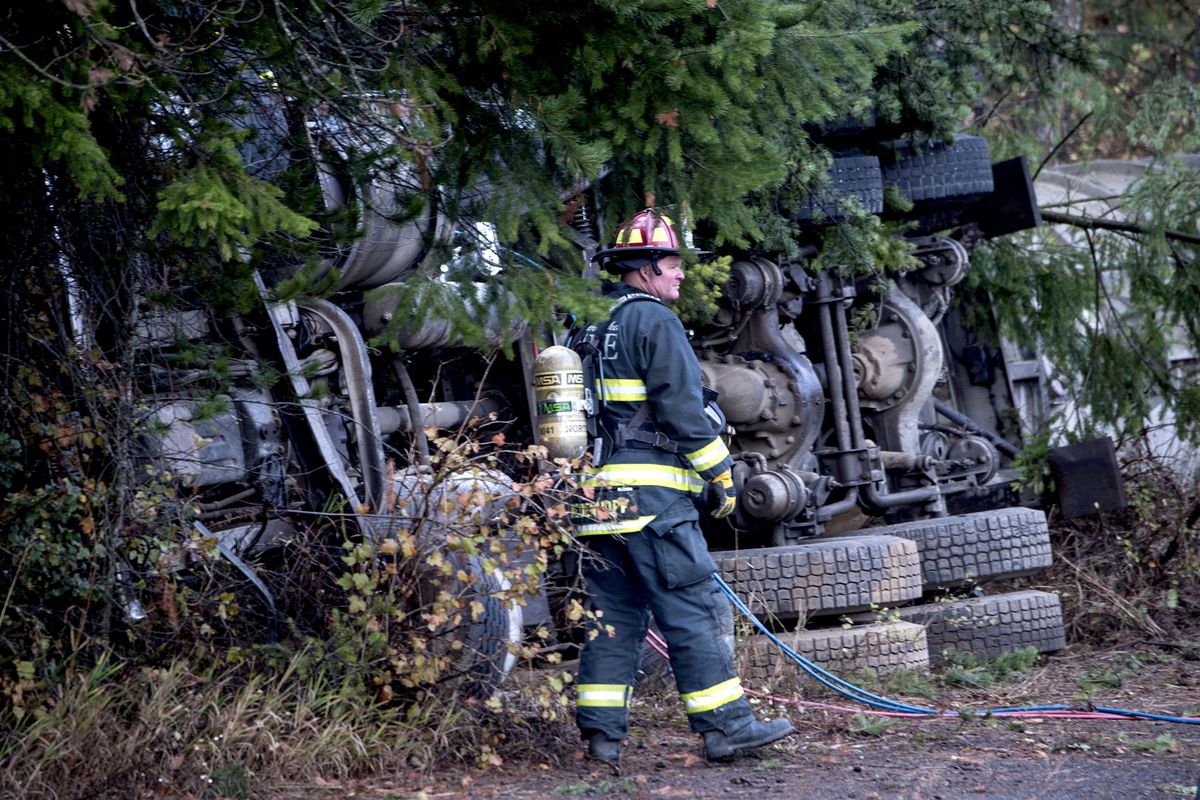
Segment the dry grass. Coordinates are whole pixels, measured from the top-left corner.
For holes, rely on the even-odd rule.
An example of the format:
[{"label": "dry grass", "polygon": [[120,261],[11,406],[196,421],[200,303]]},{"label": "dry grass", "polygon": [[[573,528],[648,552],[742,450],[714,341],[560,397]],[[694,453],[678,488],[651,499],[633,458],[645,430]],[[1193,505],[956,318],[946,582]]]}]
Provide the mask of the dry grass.
[{"label": "dry grass", "polygon": [[1069,641],[1100,646],[1129,643],[1141,640],[1164,643],[1195,637],[1200,585],[1200,500],[1190,482],[1184,482],[1158,462],[1146,462],[1125,477],[1129,504],[1124,510],[1066,520],[1050,515],[1055,565],[1036,578],[1040,588],[1052,589],[1061,596]]},{"label": "dry grass", "polygon": [[503,717],[494,713],[490,724],[481,724],[482,709],[468,709],[449,693],[427,695],[407,706],[383,706],[352,691],[342,691],[319,670],[307,670],[303,654],[282,672],[244,678],[234,673],[211,678],[195,675],[181,661],[163,669],[138,669],[101,664],[89,672],[71,677],[54,704],[17,727],[0,748],[0,797],[29,798],[176,796],[250,797],[315,777],[338,781],[398,769],[427,768],[454,760],[478,760],[497,740]]}]

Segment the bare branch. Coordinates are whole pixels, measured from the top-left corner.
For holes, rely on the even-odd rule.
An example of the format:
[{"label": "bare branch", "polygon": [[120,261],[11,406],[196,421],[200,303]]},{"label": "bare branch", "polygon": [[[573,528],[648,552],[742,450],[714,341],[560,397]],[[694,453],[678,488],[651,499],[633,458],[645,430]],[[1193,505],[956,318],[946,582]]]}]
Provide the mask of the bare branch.
[{"label": "bare branch", "polygon": [[1056,154],[1090,118],[1094,114],[1089,110],[1072,128],[1066,135],[1062,137],[1040,162],[1033,174],[1032,179],[1036,180],[1042,170]]}]

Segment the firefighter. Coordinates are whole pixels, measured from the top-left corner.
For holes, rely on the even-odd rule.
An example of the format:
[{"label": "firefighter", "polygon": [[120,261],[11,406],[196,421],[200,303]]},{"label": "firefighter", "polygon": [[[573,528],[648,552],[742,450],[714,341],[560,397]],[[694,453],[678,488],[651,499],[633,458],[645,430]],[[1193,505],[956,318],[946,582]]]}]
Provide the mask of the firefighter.
[{"label": "firefighter", "polygon": [[740,751],[764,746],[794,732],[788,720],[756,721],[733,666],[731,608],[712,578],[716,570],[698,523],[701,508],[719,519],[730,514],[736,506],[729,451],[718,434],[725,421],[708,413],[700,368],[680,319],[664,303],[677,300],[684,275],[677,234],[671,220],[647,208],[619,227],[613,245],[593,258],[620,280],[605,291],[617,304],[608,322],[587,328],[600,358],[600,420],[612,448],[599,469],[586,481],[584,510],[575,512],[575,528],[592,553],[580,563],[587,590],[603,628],[583,645],[577,681],[576,720],[590,757],[616,765],[628,728],[628,708],[651,613],[669,646],[671,667],[692,729],[702,735],[707,759],[724,761]]}]

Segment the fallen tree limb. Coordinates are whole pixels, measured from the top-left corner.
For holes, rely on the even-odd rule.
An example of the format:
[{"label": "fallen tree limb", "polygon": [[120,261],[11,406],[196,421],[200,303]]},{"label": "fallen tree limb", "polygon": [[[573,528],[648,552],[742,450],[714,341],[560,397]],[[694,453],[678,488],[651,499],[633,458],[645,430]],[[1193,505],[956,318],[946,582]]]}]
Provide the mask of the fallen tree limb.
[{"label": "fallen tree limb", "polygon": [[[1042,209],[1041,215],[1044,222],[1069,225],[1085,229],[1100,229],[1151,235],[1152,231],[1143,226],[1133,223],[1115,221],[1080,215],[1074,215]],[[1168,239],[1200,245],[1200,235],[1190,234],[1179,231],[1169,230],[1162,230],[1163,235]]]}]

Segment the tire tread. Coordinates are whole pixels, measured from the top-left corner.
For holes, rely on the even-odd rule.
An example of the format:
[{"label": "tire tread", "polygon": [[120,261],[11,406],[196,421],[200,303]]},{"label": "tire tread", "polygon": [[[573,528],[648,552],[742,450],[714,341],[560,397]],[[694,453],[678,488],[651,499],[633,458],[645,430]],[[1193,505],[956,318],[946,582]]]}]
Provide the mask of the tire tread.
[{"label": "tire tread", "polygon": [[1014,592],[948,602],[911,606],[897,610],[901,620],[926,626],[931,665],[945,663],[945,653],[952,652],[990,659],[1031,646],[1043,653],[1062,650],[1066,645],[1060,600],[1056,594],[1033,590]]},{"label": "tire tread", "polygon": [[873,527],[852,535],[888,536],[910,539],[919,548],[925,591],[966,586],[996,579],[1028,575],[1052,564],[1052,556],[1048,525],[1043,511],[1020,507],[1001,509]]},{"label": "tire tread", "polygon": [[[882,676],[901,670],[926,670],[930,664],[924,626],[901,621],[857,626],[794,631],[777,635],[800,655],[819,666],[840,676],[870,669]],[[739,651],[742,659],[741,674],[743,678],[765,684],[776,684],[788,677],[800,674],[800,667],[793,662],[765,635],[757,634],[746,638]]]},{"label": "tire tread", "polygon": [[818,540],[795,545],[738,551],[715,551],[712,555],[722,577],[755,612],[787,619],[846,613],[903,602],[920,596],[922,579],[917,544],[905,538],[884,536],[861,536]]}]

